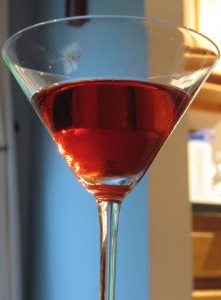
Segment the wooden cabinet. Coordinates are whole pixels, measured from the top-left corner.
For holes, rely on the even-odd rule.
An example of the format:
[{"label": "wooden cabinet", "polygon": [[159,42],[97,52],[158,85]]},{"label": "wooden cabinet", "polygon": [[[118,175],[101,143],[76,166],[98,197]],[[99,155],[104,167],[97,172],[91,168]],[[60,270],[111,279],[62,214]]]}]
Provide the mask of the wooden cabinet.
[{"label": "wooden cabinet", "polygon": [[[221,300],[221,206],[214,205],[202,204],[203,209],[195,212],[193,210],[191,240],[192,238],[192,263],[193,287],[192,300]],[[220,142],[221,136],[221,86],[219,83],[220,78],[216,77],[217,78],[212,77],[205,85],[191,105],[188,122],[190,130],[200,130],[207,127],[212,128],[216,131],[216,139],[213,143],[213,150],[214,154],[221,151],[221,146]],[[208,203],[212,202],[209,198]]]},{"label": "wooden cabinet", "polygon": [[219,76],[211,75],[193,102],[191,106],[192,109],[199,110],[208,111],[212,112],[216,114],[221,112],[221,79]]},{"label": "wooden cabinet", "polygon": [[221,291],[213,290],[209,290],[211,291],[194,291],[193,294],[193,300],[220,300],[221,298]]},{"label": "wooden cabinet", "polygon": [[221,299],[221,214],[195,213],[193,215],[192,239],[193,267],[193,278],[194,286],[193,299],[201,300],[202,299],[204,300]]}]

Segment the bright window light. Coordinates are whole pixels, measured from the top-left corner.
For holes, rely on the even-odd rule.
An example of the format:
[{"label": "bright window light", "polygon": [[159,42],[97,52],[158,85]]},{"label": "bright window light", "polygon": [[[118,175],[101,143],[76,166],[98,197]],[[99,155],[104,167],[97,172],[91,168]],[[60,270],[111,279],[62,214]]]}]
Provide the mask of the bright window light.
[{"label": "bright window light", "polygon": [[[221,16],[220,18],[221,10],[221,0],[197,0],[196,2],[197,14],[196,24],[197,26],[197,30],[208,37],[215,42],[219,49],[221,50]],[[214,70],[213,73],[217,73],[221,74],[221,64],[220,62]]]}]

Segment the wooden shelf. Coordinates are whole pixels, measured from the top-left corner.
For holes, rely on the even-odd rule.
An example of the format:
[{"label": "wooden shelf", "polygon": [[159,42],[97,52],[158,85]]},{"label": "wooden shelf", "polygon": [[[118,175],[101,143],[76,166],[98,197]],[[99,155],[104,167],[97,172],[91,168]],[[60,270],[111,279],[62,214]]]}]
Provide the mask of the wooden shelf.
[{"label": "wooden shelf", "polygon": [[192,293],[192,299],[195,300],[220,300],[221,298],[221,290],[207,290],[209,291],[202,290],[204,291],[200,290],[197,290]]},{"label": "wooden shelf", "polygon": [[221,289],[221,216],[219,215],[193,214],[193,215],[192,245],[193,249],[193,268],[194,290],[210,290],[214,289],[217,290]]},{"label": "wooden shelf", "polygon": [[201,90],[196,97],[192,104],[190,108],[195,110],[201,110],[213,112],[217,112],[221,113],[221,84],[206,82]]}]

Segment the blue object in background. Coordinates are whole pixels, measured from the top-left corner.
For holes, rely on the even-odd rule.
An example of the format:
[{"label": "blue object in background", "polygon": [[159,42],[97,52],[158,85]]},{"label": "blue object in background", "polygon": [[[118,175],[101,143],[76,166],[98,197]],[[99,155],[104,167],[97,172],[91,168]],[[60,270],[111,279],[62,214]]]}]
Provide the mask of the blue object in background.
[{"label": "blue object in background", "polygon": [[110,1],[106,0],[88,0],[88,14],[99,14],[120,15],[142,16],[144,15],[144,0],[135,0],[137,1],[131,0],[114,0]]}]

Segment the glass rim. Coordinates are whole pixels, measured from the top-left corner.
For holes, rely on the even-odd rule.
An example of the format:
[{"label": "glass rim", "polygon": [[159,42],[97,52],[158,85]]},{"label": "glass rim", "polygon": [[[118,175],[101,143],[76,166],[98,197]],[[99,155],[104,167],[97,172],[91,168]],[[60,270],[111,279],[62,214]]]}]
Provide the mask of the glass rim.
[{"label": "glass rim", "polygon": [[3,44],[2,49],[2,53],[4,53],[7,48],[12,41],[18,36],[21,35],[27,31],[28,31],[35,28],[56,23],[61,23],[70,20],[96,19],[120,19],[124,20],[122,19],[132,20],[135,22],[141,21],[156,23],[163,24],[177,28],[184,29],[184,30],[192,32],[197,35],[200,36],[209,42],[213,45],[217,52],[217,60],[221,59],[220,58],[220,51],[218,47],[215,42],[209,38],[209,37],[198,31],[183,25],[176,23],[170,22],[170,21],[153,18],[139,16],[127,15],[85,15],[83,16],[75,16],[59,18],[41,22],[28,26],[9,36]]}]

